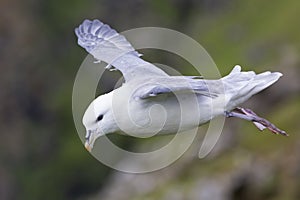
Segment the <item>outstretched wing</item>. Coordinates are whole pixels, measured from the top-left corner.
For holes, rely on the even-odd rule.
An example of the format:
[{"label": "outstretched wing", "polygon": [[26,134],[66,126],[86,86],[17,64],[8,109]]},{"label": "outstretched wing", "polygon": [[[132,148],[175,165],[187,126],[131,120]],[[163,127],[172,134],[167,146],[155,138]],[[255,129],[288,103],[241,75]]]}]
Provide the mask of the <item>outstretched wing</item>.
[{"label": "outstretched wing", "polygon": [[93,55],[95,59],[108,63],[108,66],[113,66],[122,72],[124,77],[127,82],[135,78],[149,76],[168,76],[165,72],[150,63],[145,61],[139,57],[140,55],[131,45],[126,39],[125,37],[119,34],[113,29],[109,26],[97,20],[89,21],[91,20],[85,20],[79,27],[74,30],[78,38],[78,44],[82,47],[86,49],[86,51]]},{"label": "outstretched wing", "polygon": [[199,94],[204,96],[208,96],[212,98],[216,97],[218,94],[210,91],[208,86],[205,80],[197,80],[187,79],[187,78],[183,76],[184,77],[179,77],[159,78],[155,78],[146,83],[142,84],[141,86],[137,88],[133,95],[134,98],[145,99],[151,97],[153,97],[164,94],[169,94],[192,93]]}]

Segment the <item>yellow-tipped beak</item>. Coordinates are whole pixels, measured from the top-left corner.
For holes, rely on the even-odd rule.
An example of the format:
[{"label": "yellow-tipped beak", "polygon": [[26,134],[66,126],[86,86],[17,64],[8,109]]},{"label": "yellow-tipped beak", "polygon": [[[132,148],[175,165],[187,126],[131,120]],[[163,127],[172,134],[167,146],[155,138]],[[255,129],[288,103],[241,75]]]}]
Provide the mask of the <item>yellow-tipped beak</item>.
[{"label": "yellow-tipped beak", "polygon": [[90,153],[92,149],[88,142],[85,142],[85,147]]}]

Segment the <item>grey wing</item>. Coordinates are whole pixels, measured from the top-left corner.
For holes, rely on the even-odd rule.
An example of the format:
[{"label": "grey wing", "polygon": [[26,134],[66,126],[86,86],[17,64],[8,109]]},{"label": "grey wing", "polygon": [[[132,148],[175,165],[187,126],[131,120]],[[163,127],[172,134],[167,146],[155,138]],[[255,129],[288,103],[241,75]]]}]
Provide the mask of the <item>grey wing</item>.
[{"label": "grey wing", "polygon": [[158,96],[164,94],[169,94],[173,93],[177,94],[182,93],[194,93],[213,98],[218,96],[218,94],[216,93],[210,92],[205,80],[191,80],[184,77],[179,78],[177,77],[170,77],[168,78],[155,78],[148,82],[143,84],[139,87],[136,90],[133,95],[134,98],[145,99],[152,97]]},{"label": "grey wing", "polygon": [[108,66],[112,65],[117,69],[121,71],[124,77],[127,82],[132,79],[140,77],[151,76],[168,76],[166,73],[152,64],[141,59],[139,54],[126,39],[126,38],[118,33],[108,25],[104,24],[98,20],[85,20],[79,27],[74,30],[78,38],[78,43],[81,47],[85,48],[87,52],[94,56],[95,59],[108,63]]}]

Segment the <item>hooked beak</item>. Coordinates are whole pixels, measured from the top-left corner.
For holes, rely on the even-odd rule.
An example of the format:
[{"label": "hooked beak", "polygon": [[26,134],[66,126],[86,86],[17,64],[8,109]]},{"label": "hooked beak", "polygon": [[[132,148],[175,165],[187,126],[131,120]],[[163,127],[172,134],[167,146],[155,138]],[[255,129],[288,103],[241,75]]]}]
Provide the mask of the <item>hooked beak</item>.
[{"label": "hooked beak", "polygon": [[91,130],[87,130],[85,138],[85,148],[90,152],[91,152],[93,147],[94,141],[94,136],[92,131]]},{"label": "hooked beak", "polygon": [[88,142],[86,140],[85,145],[85,149],[86,147],[87,151],[91,152],[92,148]]}]

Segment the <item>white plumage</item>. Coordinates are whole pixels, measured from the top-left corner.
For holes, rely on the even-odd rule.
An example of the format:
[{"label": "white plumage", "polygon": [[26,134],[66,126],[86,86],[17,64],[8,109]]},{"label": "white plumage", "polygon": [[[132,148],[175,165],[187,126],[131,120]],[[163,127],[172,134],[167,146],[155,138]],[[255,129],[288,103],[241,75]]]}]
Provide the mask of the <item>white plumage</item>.
[{"label": "white plumage", "polygon": [[193,77],[177,76],[170,76],[163,71],[152,64],[140,58],[140,54],[133,48],[126,38],[98,20],[85,20],[75,31],[78,38],[78,44],[84,48],[98,60],[103,61],[121,71],[126,81],[121,87],[116,89],[109,93],[99,96],[90,104],[85,113],[83,119],[83,123],[87,130],[86,141],[86,149],[91,150],[96,139],[102,135],[115,132],[123,134],[127,134],[140,137],[147,137],[157,132],[160,134],[170,134],[194,128],[208,121],[216,116],[224,114],[249,120],[261,125],[260,128],[268,128],[275,133],[286,134],[278,129],[266,120],[248,112],[240,110],[243,114],[236,115],[231,111],[255,94],[266,88],[278,80],[282,74],[278,72],[265,72],[257,75],[253,71],[247,72],[241,72],[241,66],[235,66],[230,74],[218,80],[193,79]]}]

